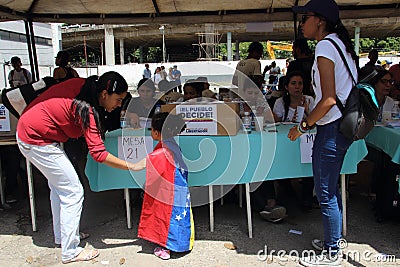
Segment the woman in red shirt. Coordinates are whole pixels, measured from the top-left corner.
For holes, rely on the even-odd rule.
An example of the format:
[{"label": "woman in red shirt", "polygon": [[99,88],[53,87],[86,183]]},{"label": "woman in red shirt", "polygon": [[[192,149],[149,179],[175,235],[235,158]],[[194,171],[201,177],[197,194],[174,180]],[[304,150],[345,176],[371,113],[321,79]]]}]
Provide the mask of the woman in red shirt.
[{"label": "woman in red shirt", "polygon": [[80,242],[79,233],[79,223],[82,209],[83,195],[83,188],[73,166],[59,143],[84,135],[91,156],[97,161],[116,168],[128,170],[142,170],[145,166],[145,160],[135,164],[129,163],[114,156],[106,151],[102,138],[103,131],[100,113],[103,109],[109,112],[120,106],[127,93],[128,86],[124,78],[116,72],[108,72],[99,77],[93,76],[86,79],[80,78],[74,78],[53,86],[36,98],[24,111],[18,123],[17,130],[17,141],[22,154],[40,170],[48,180],[48,184],[51,190],[50,196],[53,218],[53,227],[56,244],[61,244],[63,263],[91,260],[99,255],[99,250],[84,249],[78,246]]}]

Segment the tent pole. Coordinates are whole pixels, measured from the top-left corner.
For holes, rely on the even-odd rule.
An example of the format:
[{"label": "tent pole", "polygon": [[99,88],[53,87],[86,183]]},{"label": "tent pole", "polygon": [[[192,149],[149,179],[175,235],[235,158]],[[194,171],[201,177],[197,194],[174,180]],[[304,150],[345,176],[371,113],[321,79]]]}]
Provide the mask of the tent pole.
[{"label": "tent pole", "polygon": [[32,20],[28,20],[29,24],[31,36],[31,41],[33,56],[35,68],[35,76],[37,82],[39,79],[39,70],[37,56],[35,40],[33,24]]},{"label": "tent pole", "polygon": [[31,69],[32,77],[35,77],[35,71],[33,59],[32,52],[31,42],[30,37],[30,32],[29,25],[27,20],[24,21],[25,25],[25,29],[26,39],[28,49],[28,53],[30,65]]}]

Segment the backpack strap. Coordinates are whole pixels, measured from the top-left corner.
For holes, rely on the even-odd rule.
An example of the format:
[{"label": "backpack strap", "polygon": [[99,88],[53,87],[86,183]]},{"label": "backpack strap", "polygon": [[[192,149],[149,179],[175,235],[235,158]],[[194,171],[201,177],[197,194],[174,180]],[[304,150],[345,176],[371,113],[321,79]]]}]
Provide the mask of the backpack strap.
[{"label": "backpack strap", "polygon": [[10,74],[11,76],[10,84],[11,83],[13,83],[14,79],[14,75],[15,71],[16,70],[12,69]]},{"label": "backpack strap", "polygon": [[23,73],[26,80],[26,83],[29,84],[29,79],[27,74],[27,70],[24,68],[22,68]]},{"label": "backpack strap", "polygon": [[[328,40],[329,41],[334,45],[342,59],[343,62],[351,77],[354,84],[355,85],[357,84],[352,73],[348,64],[342,51],[339,46],[333,39],[329,38],[324,38],[324,40]],[[336,104],[340,110],[343,115],[344,109],[344,108],[343,104],[338,97],[336,93]]]}]

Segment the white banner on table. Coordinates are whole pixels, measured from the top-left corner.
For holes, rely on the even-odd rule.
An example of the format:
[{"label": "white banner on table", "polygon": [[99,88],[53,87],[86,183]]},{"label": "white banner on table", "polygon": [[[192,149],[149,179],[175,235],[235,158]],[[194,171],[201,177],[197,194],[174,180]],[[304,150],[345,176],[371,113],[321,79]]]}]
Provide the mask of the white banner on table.
[{"label": "white banner on table", "polygon": [[217,105],[212,105],[206,104],[208,105],[180,105],[176,106],[176,114],[183,114],[183,117],[186,122],[186,129],[180,135],[217,135]]},{"label": "white banner on table", "polygon": [[0,131],[9,131],[11,130],[10,125],[10,117],[8,109],[2,104],[0,104]]},{"label": "white banner on table", "polygon": [[316,133],[306,133],[300,136],[300,145],[301,159],[301,163],[312,163],[312,150]]},{"label": "white banner on table", "polygon": [[153,151],[153,139],[149,136],[118,136],[118,158],[125,160],[132,163],[136,163],[138,162],[147,156],[147,154]]}]

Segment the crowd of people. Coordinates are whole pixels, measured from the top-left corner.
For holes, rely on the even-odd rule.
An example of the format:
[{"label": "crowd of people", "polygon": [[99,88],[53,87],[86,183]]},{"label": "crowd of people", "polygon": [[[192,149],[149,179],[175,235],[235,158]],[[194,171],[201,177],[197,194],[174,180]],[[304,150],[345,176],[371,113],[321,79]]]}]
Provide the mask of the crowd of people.
[{"label": "crowd of people", "polygon": [[[69,53],[61,50],[57,55],[53,77],[58,83],[49,88],[25,108],[17,127],[17,146],[1,147],[2,160],[8,167],[6,171],[6,186],[7,204],[17,201],[13,195],[16,188],[17,175],[26,176],[20,166],[21,154],[43,173],[48,181],[53,219],[54,242],[62,248],[62,263],[92,260],[99,255],[99,250],[79,247],[80,240],[89,236],[79,231],[84,194],[81,182],[82,174],[78,163],[87,152],[98,162],[115,168],[137,171],[146,168],[146,184],[137,236],[158,245],[154,250],[155,256],[169,260],[171,252],[185,252],[193,249],[194,231],[188,184],[188,169],[184,162],[178,145],[173,138],[184,130],[185,124],[181,117],[160,112],[157,108],[167,103],[227,100],[227,97],[218,96],[211,90],[207,77],[203,76],[188,80],[182,85],[181,74],[176,65],[167,72],[163,66],[157,67],[153,74],[147,63],[137,87],[138,97],[132,97],[128,90],[127,82],[119,73],[111,71],[84,79],[69,65]],[[264,117],[265,122],[293,122],[297,124],[289,131],[288,138],[293,141],[315,126],[317,131],[314,143],[312,161],[313,177],[302,177],[303,183],[301,202],[303,210],[310,210],[314,204],[313,189],[322,214],[323,238],[311,240],[312,247],[323,252],[318,257],[300,258],[300,264],[307,266],[340,266],[342,259],[338,243],[342,234],[342,204],[338,181],[345,154],[352,142],[339,131],[342,114],[336,104],[338,99],[344,104],[353,85],[352,76],[374,88],[381,114],[391,110],[400,96],[400,66],[396,64],[390,67],[391,62],[378,60],[378,52],[374,48],[369,54],[370,61],[359,70],[357,57],[346,29],[339,18],[339,10],[335,0],[311,0],[304,6],[294,6],[294,12],[302,14],[301,31],[305,38],[295,40],[293,44],[294,61],[287,61],[286,67],[282,70],[273,62],[261,72],[260,60],[265,49],[260,42],[252,42],[248,50],[248,57],[238,63],[231,83],[238,88],[231,100],[240,102],[239,116],[251,112]],[[129,125],[134,128],[142,127],[141,118],[150,119],[151,137],[159,143],[147,157],[136,164],[120,159],[106,151],[103,140],[105,132],[120,128],[120,115],[125,113]],[[270,222],[281,222],[287,215],[286,207],[279,204],[274,181],[265,181],[252,195],[254,206],[262,218]],[[14,56],[11,60],[13,68],[8,77],[10,86],[15,87],[33,82],[29,71],[23,68],[20,58]],[[378,180],[382,167],[377,160],[371,187],[379,191]],[[272,95],[263,96],[263,86],[266,82],[271,85]],[[369,157],[374,160],[379,158],[379,153],[369,146]],[[317,40],[314,53],[308,46],[306,39]],[[345,56],[344,63],[337,49],[327,38],[336,43]],[[290,188],[290,180],[281,180],[279,186]],[[269,71],[269,82],[263,80]],[[65,150],[59,145],[66,142]],[[282,71],[285,75],[278,77]]]},{"label": "crowd of people", "polygon": [[153,76],[151,71],[149,68],[149,64],[145,63],[145,68],[143,71],[142,78],[151,80],[154,84],[155,88],[159,89],[159,83],[162,81],[166,81],[170,82],[172,87],[176,87],[178,92],[182,93],[181,77],[182,75],[180,70],[178,70],[178,66],[174,64],[174,66],[169,68],[167,73],[164,66],[156,67]]}]

